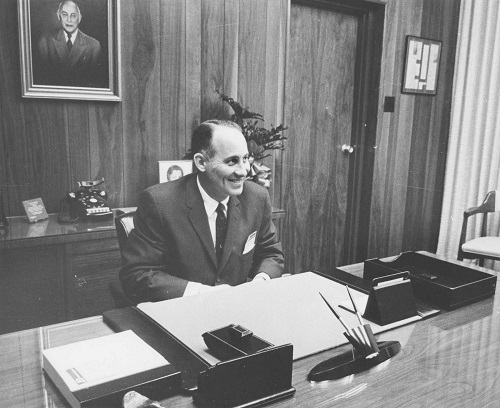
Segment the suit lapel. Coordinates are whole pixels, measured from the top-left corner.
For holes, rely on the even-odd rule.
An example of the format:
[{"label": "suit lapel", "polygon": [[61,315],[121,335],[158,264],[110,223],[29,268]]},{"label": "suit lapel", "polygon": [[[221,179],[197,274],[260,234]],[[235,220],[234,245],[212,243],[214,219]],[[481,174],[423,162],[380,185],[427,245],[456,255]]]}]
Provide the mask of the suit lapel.
[{"label": "suit lapel", "polygon": [[221,263],[217,269],[222,270],[228,261],[233,247],[231,243],[235,242],[238,235],[241,216],[239,199],[235,196],[231,196],[228,203],[228,222],[224,244],[223,249],[223,253]]},{"label": "suit lapel", "polygon": [[55,38],[53,36],[53,43],[60,58],[60,59],[63,63],[67,63],[68,57],[69,55],[66,42],[64,33],[62,29],[61,29]]},{"label": "suit lapel", "polygon": [[213,264],[217,269],[217,263],[216,256],[206,212],[204,207],[203,200],[197,186],[196,176],[193,176],[187,185],[186,196],[186,204],[189,209],[190,207],[189,219],[192,226],[213,263]]},{"label": "suit lapel", "polygon": [[76,38],[71,49],[71,51],[69,54],[69,58],[70,66],[73,66],[78,60],[82,54],[85,50],[87,46],[86,40],[84,38],[80,30],[79,30]]}]

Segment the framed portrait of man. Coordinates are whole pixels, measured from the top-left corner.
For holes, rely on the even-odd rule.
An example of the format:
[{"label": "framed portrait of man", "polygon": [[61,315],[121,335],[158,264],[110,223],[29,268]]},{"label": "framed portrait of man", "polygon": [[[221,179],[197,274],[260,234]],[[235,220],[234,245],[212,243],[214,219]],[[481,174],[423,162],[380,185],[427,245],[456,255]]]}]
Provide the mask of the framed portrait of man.
[{"label": "framed portrait of man", "polygon": [[21,62],[22,96],[28,98],[46,98],[92,100],[121,100],[120,63],[120,39],[119,0],[18,0],[20,51]]}]

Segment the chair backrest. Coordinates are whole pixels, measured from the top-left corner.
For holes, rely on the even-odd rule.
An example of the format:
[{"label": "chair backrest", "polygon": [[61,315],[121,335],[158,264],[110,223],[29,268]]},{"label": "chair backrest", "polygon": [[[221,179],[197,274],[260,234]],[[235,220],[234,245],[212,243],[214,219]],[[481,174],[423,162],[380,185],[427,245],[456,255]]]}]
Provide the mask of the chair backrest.
[{"label": "chair backrest", "polygon": [[487,232],[487,214],[493,212],[500,211],[500,206],[496,202],[496,191],[491,191],[487,193],[487,194],[483,202],[480,206],[474,207],[467,209],[464,213],[464,217],[465,219],[473,215],[479,214],[483,214],[482,224],[481,229],[481,236],[486,236]]},{"label": "chair backrest", "polygon": [[129,234],[134,228],[134,223],[133,219],[136,211],[132,211],[120,215],[115,218],[115,224],[117,233],[118,241],[120,249],[123,249]]},{"label": "chair backrest", "polygon": [[[497,191],[500,196],[500,190],[487,192],[487,195],[480,206],[468,208],[463,214],[463,218],[462,229],[459,241],[458,255],[456,259],[461,260],[468,255],[462,250],[462,246],[467,240],[467,229],[469,217],[480,214],[482,214],[482,220],[480,232],[480,237],[485,237],[487,234],[488,213],[496,212],[500,212],[500,200],[496,200]],[[482,267],[482,260],[480,264]]]},{"label": "chair backrest", "polygon": [[[134,224],[133,219],[136,211],[131,211],[119,215],[115,217],[115,224],[120,251],[122,251],[126,243],[129,234],[134,228]],[[132,306],[136,305],[132,301],[127,298],[122,289],[121,285],[119,281],[112,281],[109,285],[110,292],[115,302],[115,307],[119,308],[123,307]]]}]

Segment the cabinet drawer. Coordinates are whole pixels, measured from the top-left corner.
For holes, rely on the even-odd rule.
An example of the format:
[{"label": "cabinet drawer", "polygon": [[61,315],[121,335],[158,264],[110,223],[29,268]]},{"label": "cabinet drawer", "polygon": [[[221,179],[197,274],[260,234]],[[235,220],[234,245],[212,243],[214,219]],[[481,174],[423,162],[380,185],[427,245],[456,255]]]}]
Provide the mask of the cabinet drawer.
[{"label": "cabinet drawer", "polygon": [[85,241],[69,244],[67,246],[72,256],[104,252],[115,250],[119,252],[118,239],[113,237],[114,238],[108,238],[93,240]]},{"label": "cabinet drawer", "polygon": [[121,265],[121,256],[118,250],[104,252],[73,256],[71,260],[71,269],[72,273],[67,282],[68,304],[71,318],[74,319],[102,314],[103,311],[114,308],[114,302],[111,296],[108,283],[118,280],[118,276]]}]

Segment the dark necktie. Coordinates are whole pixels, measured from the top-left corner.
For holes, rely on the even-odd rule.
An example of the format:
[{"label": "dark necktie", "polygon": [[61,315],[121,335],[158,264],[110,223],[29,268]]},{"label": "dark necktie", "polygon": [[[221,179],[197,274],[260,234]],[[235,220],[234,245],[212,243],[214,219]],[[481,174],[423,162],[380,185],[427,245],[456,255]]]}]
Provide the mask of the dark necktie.
[{"label": "dark necktie", "polygon": [[71,37],[72,34],[70,33],[67,34],[68,36],[67,44],[68,52],[71,51],[72,46]]},{"label": "dark necktie", "polygon": [[224,205],[220,202],[216,211],[217,212],[216,225],[216,241],[215,245],[216,249],[216,255],[218,264],[220,264],[222,257],[222,253],[225,236],[226,232],[227,224],[227,220],[226,216],[224,212]]}]

